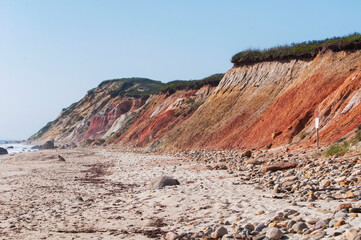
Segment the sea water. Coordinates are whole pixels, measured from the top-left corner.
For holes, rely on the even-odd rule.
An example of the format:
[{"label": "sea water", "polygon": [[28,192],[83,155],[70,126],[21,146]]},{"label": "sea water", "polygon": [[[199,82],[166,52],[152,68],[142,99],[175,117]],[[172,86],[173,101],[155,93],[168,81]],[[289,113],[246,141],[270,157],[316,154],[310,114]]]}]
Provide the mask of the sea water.
[{"label": "sea water", "polygon": [[24,144],[19,141],[12,141],[0,140],[0,147],[1,147],[7,150],[9,154],[13,154],[20,153],[24,152],[37,151],[37,149],[33,149],[31,148],[35,145],[28,145]]}]

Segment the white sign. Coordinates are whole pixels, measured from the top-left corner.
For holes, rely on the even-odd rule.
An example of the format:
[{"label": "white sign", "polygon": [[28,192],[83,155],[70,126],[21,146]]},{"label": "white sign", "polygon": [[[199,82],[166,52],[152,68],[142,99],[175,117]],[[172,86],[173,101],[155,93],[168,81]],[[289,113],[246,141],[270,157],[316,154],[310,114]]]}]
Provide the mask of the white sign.
[{"label": "white sign", "polygon": [[319,119],[317,116],[315,119],[315,128],[318,129],[319,127]]}]

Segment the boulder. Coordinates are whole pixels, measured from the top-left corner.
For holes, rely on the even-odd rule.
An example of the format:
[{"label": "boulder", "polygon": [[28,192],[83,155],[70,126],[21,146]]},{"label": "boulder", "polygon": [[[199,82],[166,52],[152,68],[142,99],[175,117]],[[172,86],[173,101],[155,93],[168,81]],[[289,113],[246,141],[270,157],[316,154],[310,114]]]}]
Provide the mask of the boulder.
[{"label": "boulder", "polygon": [[48,141],[44,144],[39,147],[39,150],[51,149],[55,149],[54,140],[49,140],[51,141]]},{"label": "boulder", "polygon": [[8,154],[8,151],[5,149],[1,147],[0,148],[0,155],[3,155]]},{"label": "boulder", "polygon": [[245,157],[250,158],[252,155],[252,151],[250,150],[248,150],[244,152],[241,156],[241,157]]},{"label": "boulder", "polygon": [[14,149],[14,146],[8,146],[7,149]]},{"label": "boulder", "polygon": [[151,180],[149,185],[148,188],[149,189],[156,189],[161,188],[167,186],[180,185],[180,184],[178,180],[168,176],[160,176],[162,177],[158,177]]},{"label": "boulder", "polygon": [[280,163],[265,165],[261,167],[260,171],[264,173],[268,172],[269,171],[275,172],[275,171],[288,169],[293,168],[294,168],[298,165],[297,164],[296,162],[283,162],[285,163]]},{"label": "boulder", "polygon": [[41,147],[38,145],[34,145],[36,146],[32,146],[31,149],[33,150],[37,150]]}]

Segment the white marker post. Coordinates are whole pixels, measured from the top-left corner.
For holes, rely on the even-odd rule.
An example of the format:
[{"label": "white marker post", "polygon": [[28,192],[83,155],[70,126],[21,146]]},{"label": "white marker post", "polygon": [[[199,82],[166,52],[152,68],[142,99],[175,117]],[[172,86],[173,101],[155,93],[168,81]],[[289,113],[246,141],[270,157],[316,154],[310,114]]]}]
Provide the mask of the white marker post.
[{"label": "white marker post", "polygon": [[319,148],[319,133],[318,135],[319,123],[318,112],[319,111],[315,110],[315,121],[316,135],[317,149]]}]

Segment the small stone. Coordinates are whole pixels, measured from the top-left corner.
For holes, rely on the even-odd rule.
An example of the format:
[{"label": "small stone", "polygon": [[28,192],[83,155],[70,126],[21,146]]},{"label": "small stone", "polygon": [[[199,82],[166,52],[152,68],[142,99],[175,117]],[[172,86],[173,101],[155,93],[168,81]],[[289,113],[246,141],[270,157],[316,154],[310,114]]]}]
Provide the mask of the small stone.
[{"label": "small stone", "polygon": [[338,205],[338,209],[347,209],[351,208],[352,204],[351,206],[351,203],[342,203]]},{"label": "small stone", "polygon": [[353,208],[349,209],[349,212],[352,213],[361,213],[361,208]]},{"label": "small stone", "polygon": [[262,210],[256,213],[258,214],[255,215],[261,215],[265,213],[266,212]]},{"label": "small stone", "polygon": [[65,162],[67,160],[63,159],[65,158],[60,155],[58,155],[58,160],[60,161],[64,161]]},{"label": "small stone", "polygon": [[345,224],[345,221],[343,220],[338,220],[340,221],[336,221],[334,224],[334,228],[339,227]]},{"label": "small stone", "polygon": [[354,198],[355,196],[353,192],[352,191],[348,191],[344,194],[344,198]]},{"label": "small stone", "polygon": [[253,224],[249,223],[245,225],[244,228],[250,230],[252,232],[255,228],[255,226]]},{"label": "small stone", "polygon": [[244,152],[241,156],[241,157],[245,157],[250,158],[252,155],[252,151],[250,150],[248,150]]},{"label": "small stone", "polygon": [[292,228],[295,223],[296,225],[296,221],[292,220],[288,221],[287,225],[287,229],[291,229]]},{"label": "small stone", "polygon": [[227,229],[223,227],[219,227],[219,229],[218,227],[212,235],[212,237],[218,239],[218,238],[222,238],[224,235],[228,234],[228,230]]},{"label": "small stone", "polygon": [[178,238],[178,234],[177,234],[173,232],[168,232],[165,237],[166,240],[174,240]]},{"label": "small stone", "polygon": [[321,183],[322,186],[330,186],[331,185],[331,181],[329,180],[323,180]]},{"label": "small stone", "polygon": [[269,222],[268,227],[276,227],[278,223],[278,221],[274,221],[270,223]]},{"label": "small stone", "polygon": [[354,240],[356,237],[358,233],[359,232],[355,229],[351,228],[352,229],[347,229],[345,233],[344,232],[344,237],[349,240]]},{"label": "small stone", "polygon": [[271,240],[277,240],[282,238],[284,234],[282,232],[280,229],[273,227],[272,227],[267,231],[266,236],[266,237],[270,239]]},{"label": "small stone", "polygon": [[261,223],[257,225],[255,229],[255,231],[260,232],[265,228],[268,227],[263,223]]},{"label": "small stone", "polygon": [[356,213],[350,213],[349,216],[354,218],[359,216],[358,215],[357,213]]},{"label": "small stone", "polygon": [[328,227],[328,221],[326,220],[321,220],[316,223],[314,228],[317,229],[325,228]]},{"label": "small stone", "polygon": [[302,232],[303,230],[308,228],[309,227],[305,224],[307,223],[302,222],[299,222],[295,223],[292,227],[292,229],[296,232]]},{"label": "small stone", "polygon": [[309,224],[313,224],[312,225],[316,224],[319,220],[319,219],[311,217],[307,219],[306,218],[306,222]]},{"label": "small stone", "polygon": [[224,235],[222,238],[222,240],[234,240],[234,237],[231,235]]}]

